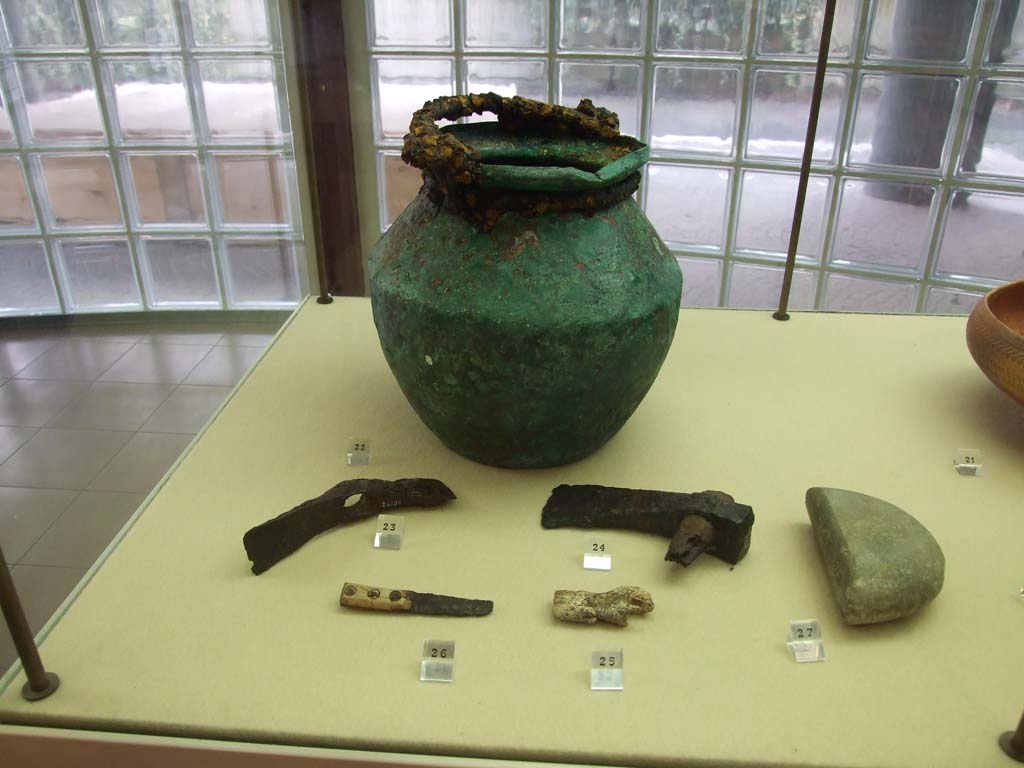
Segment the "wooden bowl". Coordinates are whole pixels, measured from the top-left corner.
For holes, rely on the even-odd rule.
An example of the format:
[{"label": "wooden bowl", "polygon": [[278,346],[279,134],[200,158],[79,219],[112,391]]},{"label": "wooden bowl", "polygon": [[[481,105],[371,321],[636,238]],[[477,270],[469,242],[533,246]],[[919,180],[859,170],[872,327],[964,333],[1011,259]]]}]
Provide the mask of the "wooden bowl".
[{"label": "wooden bowl", "polygon": [[966,334],[968,347],[977,364],[993,383],[1024,406],[1024,279],[994,289],[981,299],[969,317]]}]

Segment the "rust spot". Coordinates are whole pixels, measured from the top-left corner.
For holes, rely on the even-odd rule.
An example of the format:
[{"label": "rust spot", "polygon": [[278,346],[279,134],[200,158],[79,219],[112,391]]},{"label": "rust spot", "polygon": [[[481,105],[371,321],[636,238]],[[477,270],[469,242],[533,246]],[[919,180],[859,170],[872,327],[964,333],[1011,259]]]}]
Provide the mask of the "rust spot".
[{"label": "rust spot", "polygon": [[539,246],[540,242],[539,238],[534,230],[530,229],[526,229],[525,231],[513,237],[511,243],[502,255],[502,259],[507,262],[514,259],[528,247],[534,247]]},{"label": "rust spot", "polygon": [[438,288],[443,282],[442,278],[439,277],[430,282],[430,287],[434,289]]},{"label": "rust spot", "polygon": [[581,261],[576,261],[575,265],[577,269],[585,269],[585,264]]}]

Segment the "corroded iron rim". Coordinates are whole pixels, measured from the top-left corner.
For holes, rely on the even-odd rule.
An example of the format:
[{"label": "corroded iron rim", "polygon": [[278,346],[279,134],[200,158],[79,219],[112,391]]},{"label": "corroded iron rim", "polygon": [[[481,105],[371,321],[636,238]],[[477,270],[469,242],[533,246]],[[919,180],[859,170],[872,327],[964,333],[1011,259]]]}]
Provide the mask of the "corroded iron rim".
[{"label": "corroded iron rim", "polygon": [[[504,212],[513,211],[529,216],[555,211],[590,212],[606,208],[632,195],[639,183],[639,170],[648,158],[649,152],[645,144],[618,132],[618,116],[584,98],[575,109],[518,97],[503,97],[494,93],[439,97],[414,113],[403,147],[402,160],[424,171],[425,189],[433,202],[462,215],[484,231],[491,229]],[[547,166],[507,164],[488,165],[479,149],[461,139],[472,128],[440,130],[437,120],[450,120],[491,111],[498,116],[498,124],[511,135],[520,135],[585,138],[604,144],[609,162],[592,171],[557,163]],[[560,160],[556,152],[551,159]]]}]

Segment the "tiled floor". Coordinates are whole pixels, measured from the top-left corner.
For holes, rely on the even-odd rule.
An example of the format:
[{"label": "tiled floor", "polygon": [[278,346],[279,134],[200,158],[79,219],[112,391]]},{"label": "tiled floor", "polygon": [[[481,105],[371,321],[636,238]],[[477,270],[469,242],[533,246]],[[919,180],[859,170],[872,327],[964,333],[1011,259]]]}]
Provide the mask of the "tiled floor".
[{"label": "tiled floor", "polygon": [[[280,324],[197,326],[78,326],[73,329],[0,331],[0,541],[33,631],[38,631],[247,370],[253,365]],[[5,626],[0,621],[0,675],[12,663],[16,653]]]}]

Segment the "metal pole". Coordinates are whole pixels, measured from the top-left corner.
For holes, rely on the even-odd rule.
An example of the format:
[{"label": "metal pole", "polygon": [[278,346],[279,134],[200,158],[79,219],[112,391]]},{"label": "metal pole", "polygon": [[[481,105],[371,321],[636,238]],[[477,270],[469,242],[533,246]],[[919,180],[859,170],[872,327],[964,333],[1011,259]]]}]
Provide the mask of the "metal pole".
[{"label": "metal pole", "polygon": [[1024,763],[1024,714],[1022,714],[1021,719],[1016,731],[1008,731],[1003,733],[999,739],[999,743],[1003,750],[1006,754],[1019,762]]},{"label": "metal pole", "polygon": [[56,674],[47,672],[44,668],[5,560],[0,547],[0,606],[28,679],[22,689],[22,696],[30,702],[48,697],[59,687],[60,681]]},{"label": "metal pole", "polygon": [[803,154],[783,282],[778,310],[773,314],[774,320],[789,320],[787,311],[804,208],[820,108],[836,4],[836,0],[826,0],[820,41]]}]

